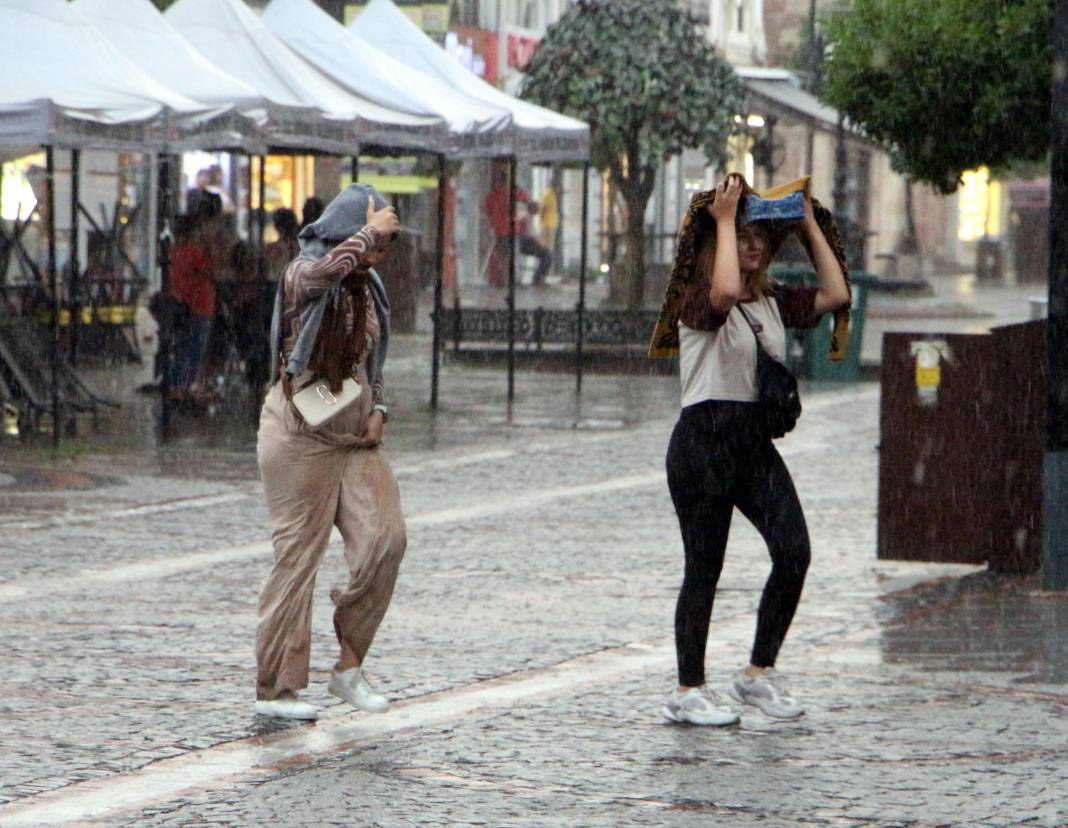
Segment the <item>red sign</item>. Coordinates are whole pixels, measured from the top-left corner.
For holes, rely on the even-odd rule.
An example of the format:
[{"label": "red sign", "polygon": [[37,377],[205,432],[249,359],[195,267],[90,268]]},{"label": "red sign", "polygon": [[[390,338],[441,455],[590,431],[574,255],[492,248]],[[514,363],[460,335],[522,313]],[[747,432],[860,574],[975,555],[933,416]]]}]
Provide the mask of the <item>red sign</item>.
[{"label": "red sign", "polygon": [[523,71],[533,56],[540,42],[539,38],[509,32],[507,36],[507,67]]},{"label": "red sign", "polygon": [[468,69],[489,83],[495,85],[498,79],[497,52],[498,41],[496,34],[479,28],[454,24],[445,38],[445,50],[459,61]]}]

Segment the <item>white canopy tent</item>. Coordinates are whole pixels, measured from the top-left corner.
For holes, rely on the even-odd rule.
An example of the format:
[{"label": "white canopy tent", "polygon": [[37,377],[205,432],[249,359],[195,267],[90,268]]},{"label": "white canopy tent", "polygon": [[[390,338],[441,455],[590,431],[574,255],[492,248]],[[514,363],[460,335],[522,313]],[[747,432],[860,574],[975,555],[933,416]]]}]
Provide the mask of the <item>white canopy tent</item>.
[{"label": "white canopy tent", "polygon": [[[64,0],[0,0],[0,29],[9,35],[0,56],[0,75],[5,79],[0,94],[0,145],[21,151],[44,146],[46,154],[45,220],[47,244],[47,267],[40,275],[47,283],[52,301],[49,350],[51,370],[51,407],[54,443],[58,444],[64,407],[79,404],[91,407],[102,401],[84,388],[59,356],[59,322],[62,306],[57,275],[55,148],[71,149],[71,237],[78,239],[78,158],[81,149],[149,151],[165,148],[171,119],[211,118],[218,110],[187,98],[152,80],[102,37],[86,36],[86,21]],[[12,329],[12,336],[34,344],[34,324]],[[71,245],[70,267],[78,273],[77,255],[79,244]],[[60,376],[63,371],[70,381],[60,388]],[[27,391],[43,407],[44,400]]]},{"label": "white canopy tent", "polygon": [[196,102],[153,81],[107,41],[86,36],[83,20],[65,0],[0,0],[0,30],[10,33],[0,55],[0,74],[5,80],[0,92],[0,144],[11,146],[56,146],[118,150],[142,150],[162,147],[165,140],[165,122],[170,114],[186,117],[210,116],[212,107]]},{"label": "white canopy tent", "polygon": [[163,15],[188,42],[217,68],[244,82],[269,103],[267,133],[271,147],[326,152],[345,155],[353,153],[359,144],[387,142],[400,147],[426,148],[444,132],[441,119],[422,113],[413,113],[383,104],[355,89],[345,89],[293,54],[241,0],[179,0]]},{"label": "white canopy tent", "polygon": [[[378,50],[347,29],[309,0],[272,0],[263,15],[263,23],[299,55],[348,90],[364,95],[380,104],[412,113],[441,118],[448,124],[447,140],[430,149],[454,157],[484,157],[513,154],[515,148],[511,113],[499,106],[468,96],[409,66],[400,59]],[[179,4],[206,0],[179,0]]]},{"label": "white canopy tent", "polygon": [[155,81],[192,99],[217,109],[217,114],[209,120],[199,119],[194,123],[180,118],[173,122],[167,146],[172,150],[205,149],[238,149],[251,152],[262,151],[263,145],[259,134],[265,124],[267,101],[252,87],[218,69],[193,48],[148,0],[73,0],[72,6],[85,20],[94,38],[108,42]]},{"label": "white canopy tent", "polygon": [[508,95],[474,75],[441,48],[389,0],[371,0],[348,28],[376,48],[392,55],[403,55],[405,63],[414,69],[438,80],[466,97],[477,100],[510,112],[514,120],[516,154],[525,161],[533,163],[559,161],[586,161],[589,157],[589,126],[583,122]]}]

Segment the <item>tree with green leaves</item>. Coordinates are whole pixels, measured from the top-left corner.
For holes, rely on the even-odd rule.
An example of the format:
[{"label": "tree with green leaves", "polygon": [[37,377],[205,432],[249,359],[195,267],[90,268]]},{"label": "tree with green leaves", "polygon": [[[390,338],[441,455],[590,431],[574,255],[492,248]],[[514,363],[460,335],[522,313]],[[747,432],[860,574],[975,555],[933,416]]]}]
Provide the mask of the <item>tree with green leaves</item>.
[{"label": "tree with green leaves", "polygon": [[526,99],[590,123],[593,161],[597,168],[608,171],[624,202],[626,217],[626,305],[638,308],[643,302],[645,230],[644,216],[660,163],[687,148],[703,148],[711,165],[722,166],[726,160],[726,143],[742,104],[740,84],[732,69],[700,34],[696,19],[673,0],[578,0],[558,22],[549,28],[527,68],[521,94]]},{"label": "tree with green leaves", "polygon": [[828,45],[821,96],[873,139],[890,149],[896,169],[915,180],[927,182],[946,194],[956,191],[964,171],[982,166],[1003,169],[1015,161],[1033,161],[1045,158],[1050,148],[1053,0],[854,0],[824,19],[824,32]]}]

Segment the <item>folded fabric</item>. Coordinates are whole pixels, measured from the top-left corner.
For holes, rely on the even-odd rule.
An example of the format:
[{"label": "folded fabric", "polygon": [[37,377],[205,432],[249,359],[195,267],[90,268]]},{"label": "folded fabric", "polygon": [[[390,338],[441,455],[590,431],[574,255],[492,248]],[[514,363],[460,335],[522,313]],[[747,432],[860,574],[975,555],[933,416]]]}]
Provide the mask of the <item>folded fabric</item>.
[{"label": "folded fabric", "polygon": [[743,203],[740,207],[737,224],[740,227],[755,221],[772,221],[790,223],[803,220],[805,213],[804,192],[795,192],[778,199],[763,198],[754,193],[745,196]]},{"label": "folded fabric", "polygon": [[[697,268],[698,254],[709,233],[714,246],[716,228],[706,209],[716,198],[713,190],[695,193],[680,228],[676,245],[675,258],[659,316],[651,338],[648,354],[652,358],[678,355],[679,343],[678,321],[681,302],[688,285],[707,278],[707,274],[699,273]],[[757,216],[756,210],[792,210],[790,198],[800,198],[803,219],[804,195],[810,185],[809,176],[758,193],[745,182],[743,188],[745,202],[757,198],[747,220],[753,221],[774,216]],[[831,213],[816,200],[812,199],[815,220],[849,281],[843,243]],[[770,222],[769,254],[772,258],[789,236],[794,233],[815,265],[809,240],[805,234],[798,234],[799,224],[796,220],[783,220],[780,215],[779,220]],[[850,309],[847,305],[834,312],[834,321],[828,357],[833,362],[841,361],[847,353]],[[742,226],[741,221],[736,219],[736,226]]]}]

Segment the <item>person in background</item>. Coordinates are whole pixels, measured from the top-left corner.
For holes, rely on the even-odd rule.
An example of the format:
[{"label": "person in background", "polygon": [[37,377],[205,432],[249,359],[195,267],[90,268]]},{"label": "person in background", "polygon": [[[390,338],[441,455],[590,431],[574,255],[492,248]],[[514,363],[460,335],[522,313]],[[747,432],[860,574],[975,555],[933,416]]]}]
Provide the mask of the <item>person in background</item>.
[{"label": "person in background", "polygon": [[539,261],[532,279],[532,286],[542,286],[552,264],[552,255],[549,248],[540,243],[534,234],[533,224],[539,213],[540,209],[539,203],[535,201],[527,201],[525,215],[518,216],[516,224],[518,252],[523,255],[534,257]]},{"label": "person in background", "polygon": [[230,195],[225,188],[225,182],[222,167],[218,164],[213,164],[203,171],[207,173],[207,180],[205,186],[206,190],[218,196],[221,200],[223,213],[230,215],[236,214],[236,207]]},{"label": "person in background", "polygon": [[300,229],[301,230],[317,221],[323,213],[325,206],[323,200],[315,196],[311,196],[306,199],[303,205],[302,210]]},{"label": "person in background", "polygon": [[[496,167],[492,174],[491,186],[484,201],[483,206],[493,238],[488,263],[488,284],[500,287],[507,283],[509,247],[513,233],[510,198],[509,174],[507,167]],[[517,202],[526,199],[526,193],[517,190]]]},{"label": "person in background", "polygon": [[267,275],[270,280],[276,283],[288,265],[299,253],[299,244],[298,235],[300,228],[295,212],[287,208],[278,208],[272,214],[272,221],[278,235],[278,239],[266,245],[264,251]]},{"label": "person in background", "polygon": [[556,243],[560,218],[558,200],[555,187],[550,184],[543,192],[541,198],[540,223],[540,244],[555,257],[556,254]]},{"label": "person in background", "polygon": [[194,399],[203,393],[194,384],[203,359],[216,308],[216,293],[215,286],[219,261],[218,240],[222,203],[218,196],[205,190],[200,190],[190,197],[187,212],[179,226],[179,234],[171,251],[170,275],[172,297],[188,308],[184,323],[175,333],[174,349],[169,383],[171,399],[182,401]]}]

